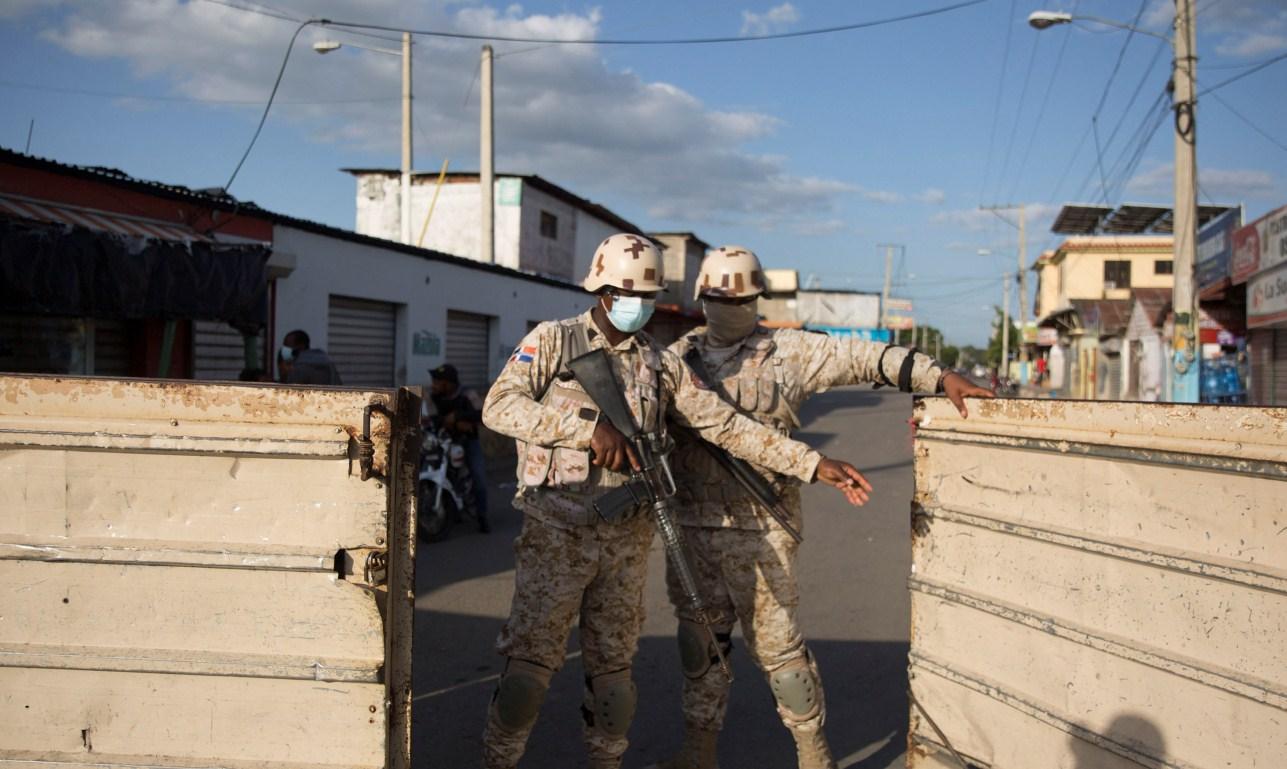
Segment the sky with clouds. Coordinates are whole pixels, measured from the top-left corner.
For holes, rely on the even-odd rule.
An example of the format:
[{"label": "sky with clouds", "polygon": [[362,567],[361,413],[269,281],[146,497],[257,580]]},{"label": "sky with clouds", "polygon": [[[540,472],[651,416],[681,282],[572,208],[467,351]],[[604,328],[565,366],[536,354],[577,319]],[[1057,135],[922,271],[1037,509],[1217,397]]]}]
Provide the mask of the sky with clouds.
[{"label": "sky with clouds", "polygon": [[[941,15],[823,36],[691,46],[543,45],[497,42],[495,116],[498,171],[542,175],[650,230],[691,230],[712,244],[737,243],[754,248],[769,267],[793,267],[823,287],[879,290],[885,243],[900,243],[895,293],[915,299],[918,317],[947,331],[949,341],[978,344],[985,339],[1004,273],[1016,263],[1016,230],[980,204],[1025,203],[1029,215],[1028,261],[1057,242],[1048,227],[1062,202],[1170,203],[1173,144],[1165,91],[1172,56],[1165,42],[1087,22],[1035,32],[1024,19],[1039,8],[1117,19],[1165,35],[1173,12],[1170,0],[992,0]],[[250,137],[298,19],[322,17],[390,26],[503,36],[593,39],[743,37],[848,24],[950,5],[952,0],[836,0],[491,4],[466,0],[410,3],[398,0],[0,0],[0,146],[23,150],[32,124],[30,152],[65,162],[118,168],[135,176],[200,188],[224,185]],[[399,158],[400,58],[352,46],[397,47],[397,41],[310,26],[299,37],[263,135],[230,191],[274,210],[343,227],[354,225],[354,182],[340,167],[394,167]],[[1251,219],[1287,202],[1287,60],[1222,84],[1287,51],[1287,3],[1283,0],[1197,0],[1198,62],[1199,102],[1200,202],[1243,203]],[[422,37],[415,50],[416,168],[477,170],[479,42]],[[346,45],[323,58],[310,50],[322,38]]]}]

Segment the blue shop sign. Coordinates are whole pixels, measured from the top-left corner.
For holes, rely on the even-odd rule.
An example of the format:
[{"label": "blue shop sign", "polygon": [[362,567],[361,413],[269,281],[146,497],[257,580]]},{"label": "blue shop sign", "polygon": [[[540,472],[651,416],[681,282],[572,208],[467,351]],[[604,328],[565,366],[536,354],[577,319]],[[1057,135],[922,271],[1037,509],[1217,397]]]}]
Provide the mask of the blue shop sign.
[{"label": "blue shop sign", "polygon": [[1241,225],[1241,208],[1233,208],[1218,216],[1198,232],[1196,275],[1196,282],[1200,291],[1217,284],[1230,277],[1232,251],[1233,233]]}]

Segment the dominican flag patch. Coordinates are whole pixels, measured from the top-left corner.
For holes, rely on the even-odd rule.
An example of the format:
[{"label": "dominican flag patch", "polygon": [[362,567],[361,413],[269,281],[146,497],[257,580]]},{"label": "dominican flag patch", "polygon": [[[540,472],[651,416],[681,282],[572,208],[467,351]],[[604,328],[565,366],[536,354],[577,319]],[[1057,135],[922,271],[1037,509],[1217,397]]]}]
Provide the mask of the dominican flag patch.
[{"label": "dominican flag patch", "polygon": [[523,346],[519,345],[514,351],[509,360],[510,363],[531,363],[537,350],[535,346]]}]

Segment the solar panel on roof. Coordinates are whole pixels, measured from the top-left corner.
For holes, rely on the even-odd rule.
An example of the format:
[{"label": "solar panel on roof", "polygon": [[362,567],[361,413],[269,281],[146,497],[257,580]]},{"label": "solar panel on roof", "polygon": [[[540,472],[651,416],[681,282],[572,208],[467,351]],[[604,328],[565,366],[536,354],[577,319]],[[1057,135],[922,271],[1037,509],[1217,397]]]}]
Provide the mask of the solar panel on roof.
[{"label": "solar panel on roof", "polygon": [[1146,232],[1171,211],[1168,207],[1131,204],[1125,204],[1108,216],[1103,225],[1103,232],[1114,234],[1142,234]]},{"label": "solar panel on roof", "polygon": [[1112,207],[1070,204],[1063,206],[1050,231],[1059,234],[1082,235],[1094,234],[1099,226],[1101,220],[1112,211]]}]

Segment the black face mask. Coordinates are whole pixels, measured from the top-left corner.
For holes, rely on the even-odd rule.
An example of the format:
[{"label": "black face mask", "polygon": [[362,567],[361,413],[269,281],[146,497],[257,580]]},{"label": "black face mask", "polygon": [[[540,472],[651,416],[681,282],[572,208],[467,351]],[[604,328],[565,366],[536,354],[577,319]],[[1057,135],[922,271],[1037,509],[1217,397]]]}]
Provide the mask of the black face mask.
[{"label": "black face mask", "polygon": [[726,346],[740,342],[755,330],[758,319],[758,302],[754,301],[743,304],[728,304],[703,300],[702,306],[707,319],[708,332],[716,346]]}]

